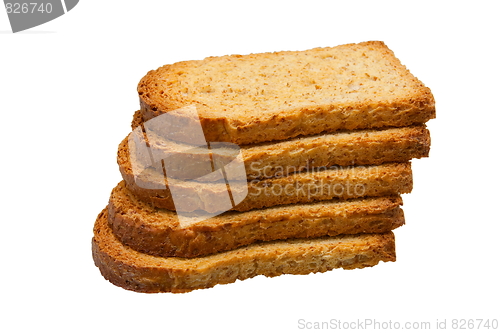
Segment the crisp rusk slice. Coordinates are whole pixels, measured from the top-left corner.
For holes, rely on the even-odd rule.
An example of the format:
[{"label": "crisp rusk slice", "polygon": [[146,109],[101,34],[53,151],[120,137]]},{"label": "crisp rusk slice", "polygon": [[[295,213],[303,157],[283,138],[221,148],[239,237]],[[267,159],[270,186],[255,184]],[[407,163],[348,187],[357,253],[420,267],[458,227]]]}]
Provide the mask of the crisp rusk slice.
[{"label": "crisp rusk slice", "polygon": [[[345,167],[335,166],[314,169],[317,171],[308,171],[296,173],[281,177],[248,181],[229,181],[231,196],[237,199],[230,210],[242,211],[295,203],[305,203],[336,198],[346,199],[370,196],[381,196],[396,195],[411,192],[413,186],[411,166],[410,162],[390,163],[380,165]],[[225,181],[207,182],[188,181],[167,177],[157,169],[143,167],[144,171],[138,175],[134,174],[134,169],[130,160],[130,156],[136,156],[133,152],[129,154],[129,146],[125,140],[119,145],[118,156],[118,163],[120,171],[128,189],[141,199],[159,208],[163,208],[180,212],[190,212],[201,210],[210,213],[216,213],[222,210],[227,210],[226,206],[222,207],[228,195],[228,187]],[[172,193],[183,200],[177,200]]]},{"label": "crisp rusk slice", "polygon": [[164,292],[180,293],[214,286],[218,284],[226,284],[260,275],[271,277],[286,274],[305,274],[328,271],[337,268],[351,269],[369,267],[381,262],[396,261],[394,233],[390,232],[379,234],[346,235],[342,236],[257,243],[233,250],[203,257],[190,259],[173,257],[167,258],[153,256],[138,252],[123,244],[116,238],[107,222],[107,209],[99,214],[94,227],[94,236],[92,240],[92,252],[94,261],[103,276],[113,284],[132,291],[149,293]]},{"label": "crisp rusk slice", "polygon": [[[306,50],[214,57],[170,64],[148,72],[138,84],[141,112],[146,120],[187,107],[195,108],[198,116],[184,115],[173,117],[170,124],[184,128],[201,124],[208,142],[231,142],[239,145],[288,139],[302,135],[310,135],[341,130],[408,126],[414,124],[422,124],[435,117],[435,101],[430,89],[412,75],[383,42],[372,41],[352,44]],[[177,141],[195,143],[192,131],[180,131],[177,136]]]},{"label": "crisp rusk slice", "polygon": [[372,233],[383,233],[394,229],[404,224],[404,215],[401,208],[402,200],[400,196],[369,198],[350,200],[335,200],[273,207],[245,212],[228,212],[189,224],[182,223],[177,213],[164,209],[159,209],[136,198],[121,182],[112,191],[108,205],[110,226],[119,240],[137,251],[159,256],[195,257],[233,249],[256,242],[292,238],[307,238],[345,234]]},{"label": "crisp rusk slice", "polygon": [[[425,125],[408,127],[371,130],[356,130],[344,132],[330,133],[294,138],[289,140],[240,146],[241,162],[245,165],[247,180],[278,177],[285,176],[292,173],[334,166],[376,165],[392,162],[405,162],[415,158],[428,157],[430,149],[430,134]],[[224,165],[230,163],[238,153],[232,149],[205,149],[187,144],[169,140],[152,130],[145,131],[137,130],[139,126],[143,129],[144,123],[140,111],[135,111],[132,123],[135,137],[141,147],[147,147],[146,158],[151,154],[155,156],[168,156],[163,162],[170,178],[185,179],[194,179],[208,174],[212,172],[210,160],[216,160]],[[135,142],[131,141],[132,146],[130,151],[127,146],[131,133],[119,146],[122,158],[128,153],[137,159],[141,159],[140,153],[136,148]],[[220,173],[213,173],[212,181],[220,178]]]}]

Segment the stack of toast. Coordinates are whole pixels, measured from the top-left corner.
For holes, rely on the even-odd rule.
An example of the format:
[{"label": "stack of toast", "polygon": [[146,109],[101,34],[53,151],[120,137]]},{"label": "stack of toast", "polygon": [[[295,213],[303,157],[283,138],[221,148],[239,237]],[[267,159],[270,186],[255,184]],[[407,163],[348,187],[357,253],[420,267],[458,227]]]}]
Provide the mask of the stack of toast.
[{"label": "stack of toast", "polygon": [[380,262],[396,261],[394,230],[404,224],[401,194],[411,192],[413,184],[410,160],[429,156],[430,135],[424,123],[436,116],[433,94],[405,68],[383,42],[374,41],[311,50],[211,57],[197,61],[187,61],[164,66],[149,72],[138,84],[141,109],[134,114],[131,133],[118,146],[118,163],[123,179],[112,191],[108,205],[99,215],[95,223],[92,245],[94,261],[104,277],[117,286],[140,292],[185,292],[246,279],[258,275],[307,274],[339,268],[350,269],[374,266]]}]

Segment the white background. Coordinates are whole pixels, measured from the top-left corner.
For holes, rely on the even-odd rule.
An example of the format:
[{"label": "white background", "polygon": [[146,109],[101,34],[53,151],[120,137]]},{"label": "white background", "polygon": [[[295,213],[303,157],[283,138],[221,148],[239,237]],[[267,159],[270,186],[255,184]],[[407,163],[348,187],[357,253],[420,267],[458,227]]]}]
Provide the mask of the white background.
[{"label": "white background", "polygon": [[[453,319],[500,319],[499,292],[499,157],[499,22],[496,2],[420,1],[416,2],[254,1],[82,1],[69,13],[53,21],[19,34],[11,34],[6,12],[0,9],[1,210],[0,332],[176,332],[185,331],[256,332],[298,332],[300,318],[308,322],[333,320],[428,321],[435,327],[436,320],[446,320],[449,330]],[[438,118],[428,123],[432,136],[431,158],[414,161],[414,192],[403,197],[407,224],[396,231],[398,262],[381,264],[373,268],[350,271],[339,270],[307,276],[260,277],[186,294],[141,294],[123,290],[105,281],[92,261],[90,248],[94,219],[106,204],[110,191],[121,178],[115,160],[117,145],[128,134],[133,113],[138,107],[136,84],[147,71],[168,63],[225,54],[304,49],[370,40],[384,40],[397,56],[435,95]]]}]

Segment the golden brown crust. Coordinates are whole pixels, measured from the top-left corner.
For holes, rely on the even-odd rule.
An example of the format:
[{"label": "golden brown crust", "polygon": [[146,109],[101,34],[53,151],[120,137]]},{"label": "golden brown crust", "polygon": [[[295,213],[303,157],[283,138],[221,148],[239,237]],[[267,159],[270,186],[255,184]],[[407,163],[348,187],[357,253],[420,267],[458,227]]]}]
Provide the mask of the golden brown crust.
[{"label": "golden brown crust", "polygon": [[[230,210],[244,211],[272,206],[299,203],[304,203],[335,198],[349,199],[370,196],[383,196],[394,195],[411,192],[413,184],[412,180],[411,163],[390,163],[381,165],[346,167],[313,168],[318,171],[296,173],[283,177],[260,180],[253,180],[247,183],[241,182],[231,182],[231,189],[233,197],[248,192],[245,198]],[[140,199],[151,204],[156,207],[185,212],[200,210],[212,213],[220,210],[220,203],[227,195],[227,188],[224,182],[207,183],[187,182],[169,178],[167,183],[163,174],[150,169],[143,173],[138,181],[134,175],[129,158],[127,139],[120,144],[118,155],[118,162],[120,171],[128,189]],[[182,202],[175,205],[171,193],[171,189],[184,198]]]},{"label": "golden brown crust", "polygon": [[109,202],[109,222],[113,231],[120,241],[138,251],[159,256],[170,256],[191,257],[205,255],[228,250],[256,242],[290,238],[303,238],[363,233],[380,233],[392,230],[404,224],[404,216],[400,206],[402,202],[400,197],[385,197],[343,201],[337,200],[301,205],[290,205],[250,211],[242,213],[228,212],[189,226],[181,226],[174,212],[156,208],[138,199],[124,187],[123,181],[112,191]]},{"label": "golden brown crust", "polygon": [[[376,130],[362,130],[295,138],[290,140],[241,146],[242,161],[245,166],[248,180],[286,176],[291,173],[323,167],[365,165],[376,165],[392,162],[405,162],[415,158],[427,157],[430,149],[430,135],[428,129],[424,126],[407,127]],[[142,145],[147,145],[153,154],[157,156],[172,156],[174,152],[179,158],[170,158],[164,162],[172,164],[167,170],[176,170],[176,174],[168,175],[172,178],[189,179],[205,176],[209,172],[206,161],[212,157],[207,155],[207,150],[195,150],[189,145],[167,140],[149,131],[148,135],[139,135],[136,139],[140,140]],[[119,146],[119,152],[118,163],[127,163],[126,158],[130,153],[127,146],[127,137]],[[210,155],[217,154],[217,160],[229,163],[234,157],[234,152],[230,149],[225,155],[224,152],[211,150]],[[134,114],[132,129],[142,126],[143,121],[139,111]]]},{"label": "golden brown crust", "polygon": [[[147,120],[170,111],[189,105],[196,106],[207,141],[246,144],[289,139],[298,136],[345,130],[390,127],[399,127],[421,124],[435,117],[435,104],[432,92],[406,69],[383,42],[366,42],[297,52],[291,51],[206,58],[198,61],[187,61],[165,66],[149,72],[138,84],[142,116]],[[178,141],[190,142],[189,133]]]},{"label": "golden brown crust", "polygon": [[99,214],[94,227],[94,237],[92,241],[92,252],[94,261],[104,277],[112,283],[126,289],[145,293],[166,292],[177,293],[212,287],[218,284],[226,284],[260,275],[271,277],[286,274],[305,274],[328,271],[336,268],[353,269],[373,266],[382,261],[396,261],[394,236],[392,232],[381,234],[366,234],[360,235],[268,242],[255,244],[234,250],[203,257],[190,259],[157,257],[137,252],[119,242],[107,223],[107,209]]}]

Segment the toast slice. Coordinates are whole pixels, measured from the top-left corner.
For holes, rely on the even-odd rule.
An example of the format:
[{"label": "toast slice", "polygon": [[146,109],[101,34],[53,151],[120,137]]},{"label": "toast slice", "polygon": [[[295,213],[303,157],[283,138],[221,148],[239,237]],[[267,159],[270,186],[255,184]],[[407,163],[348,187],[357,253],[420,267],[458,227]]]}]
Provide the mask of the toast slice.
[{"label": "toast slice", "polygon": [[[369,196],[381,196],[394,195],[411,192],[413,184],[411,166],[411,162],[378,165],[347,167],[332,166],[328,168],[315,168],[316,171],[294,173],[284,177],[272,178],[260,180],[255,179],[249,182],[239,180],[229,181],[200,182],[193,180],[181,180],[169,177],[162,168],[162,164],[147,167],[141,165],[134,144],[125,138],[119,146],[117,160],[119,169],[128,189],[141,199],[157,207],[183,212],[190,212],[201,210],[210,213],[229,210],[244,211],[278,205],[297,203],[304,203],[335,198],[347,199]],[[187,166],[178,170],[188,169],[196,163],[183,162]],[[228,192],[234,201],[227,208]],[[165,163],[170,163],[176,158],[164,159]],[[179,159],[191,160],[190,156],[185,156]],[[195,173],[204,169],[191,169]],[[131,159],[135,159],[133,164]]]},{"label": "toast slice", "polygon": [[[409,126],[415,124],[422,124],[435,117],[435,102],[431,91],[407,70],[383,42],[372,41],[356,44],[350,44],[309,50],[212,57],[202,60],[186,61],[164,66],[148,72],[137,85],[142,115],[146,121],[160,115],[189,106],[195,108],[208,142],[231,142],[239,145],[288,139],[302,135],[311,135],[342,130]],[[180,114],[176,121],[181,126],[188,126],[199,119]],[[192,132],[179,133],[177,141],[193,143]]]},{"label": "toast slice", "polygon": [[153,256],[138,252],[123,244],[115,237],[107,222],[107,209],[99,214],[94,227],[94,236],[92,240],[92,253],[95,264],[103,276],[112,283],[126,289],[145,293],[166,292],[181,293],[203,288],[209,288],[219,284],[226,284],[260,275],[272,277],[284,274],[305,274],[328,271],[336,268],[353,269],[373,266],[382,261],[387,262],[396,260],[394,233],[353,235],[300,240],[292,240],[253,244],[242,248],[199,258],[188,259],[171,257],[167,258]]},{"label": "toast slice", "polygon": [[259,241],[269,241],[278,239],[319,237],[329,235],[368,233],[380,233],[392,230],[404,224],[404,215],[401,207],[402,201],[400,196],[371,198],[343,201],[337,200],[282,206],[244,212],[228,212],[191,224],[183,224],[176,213],[168,210],[158,209],[136,198],[121,182],[113,190],[110,196],[108,207],[109,211],[109,223],[114,233],[120,241],[138,251],[158,256],[195,257],[233,249]]},{"label": "toast slice", "polygon": [[[247,181],[232,181],[227,184],[223,181],[208,182],[186,181],[168,177],[162,172],[158,172],[158,168],[134,167],[144,171],[137,175],[130,161],[130,156],[135,156],[135,152],[129,153],[128,146],[126,140],[119,146],[118,161],[120,171],[128,189],[141,199],[159,208],[163,208],[180,212],[192,212],[198,210],[202,210],[209,213],[216,213],[223,210],[247,211],[253,209],[296,203],[303,203],[336,198],[346,199],[370,196],[383,196],[410,193],[413,186],[411,163],[389,163],[381,165],[346,167],[333,166],[329,168],[321,168],[317,171],[295,173],[284,177]],[[226,207],[228,192],[234,200],[231,208]],[[173,200],[181,196],[183,200]]]},{"label": "toast slice", "polygon": [[[430,148],[430,134],[426,126],[413,126],[409,127],[381,129],[382,130],[362,130],[300,137],[284,141],[241,146],[240,150],[242,161],[245,167],[248,180],[286,176],[292,173],[334,166],[377,165],[390,162],[405,162],[415,158],[428,157]],[[216,159],[225,165],[231,162],[238,153],[231,149],[203,149],[187,144],[168,140],[152,131],[146,132],[140,130],[144,122],[140,112],[136,110],[132,123],[133,134],[141,147],[147,147],[154,156],[165,156],[164,162],[170,178],[191,179],[208,175],[212,170],[210,161]],[[119,165],[130,152],[126,146],[128,139],[124,139],[119,147]],[[212,173],[213,177],[207,180],[218,180],[219,173]],[[133,156],[138,155],[136,150]]]}]

